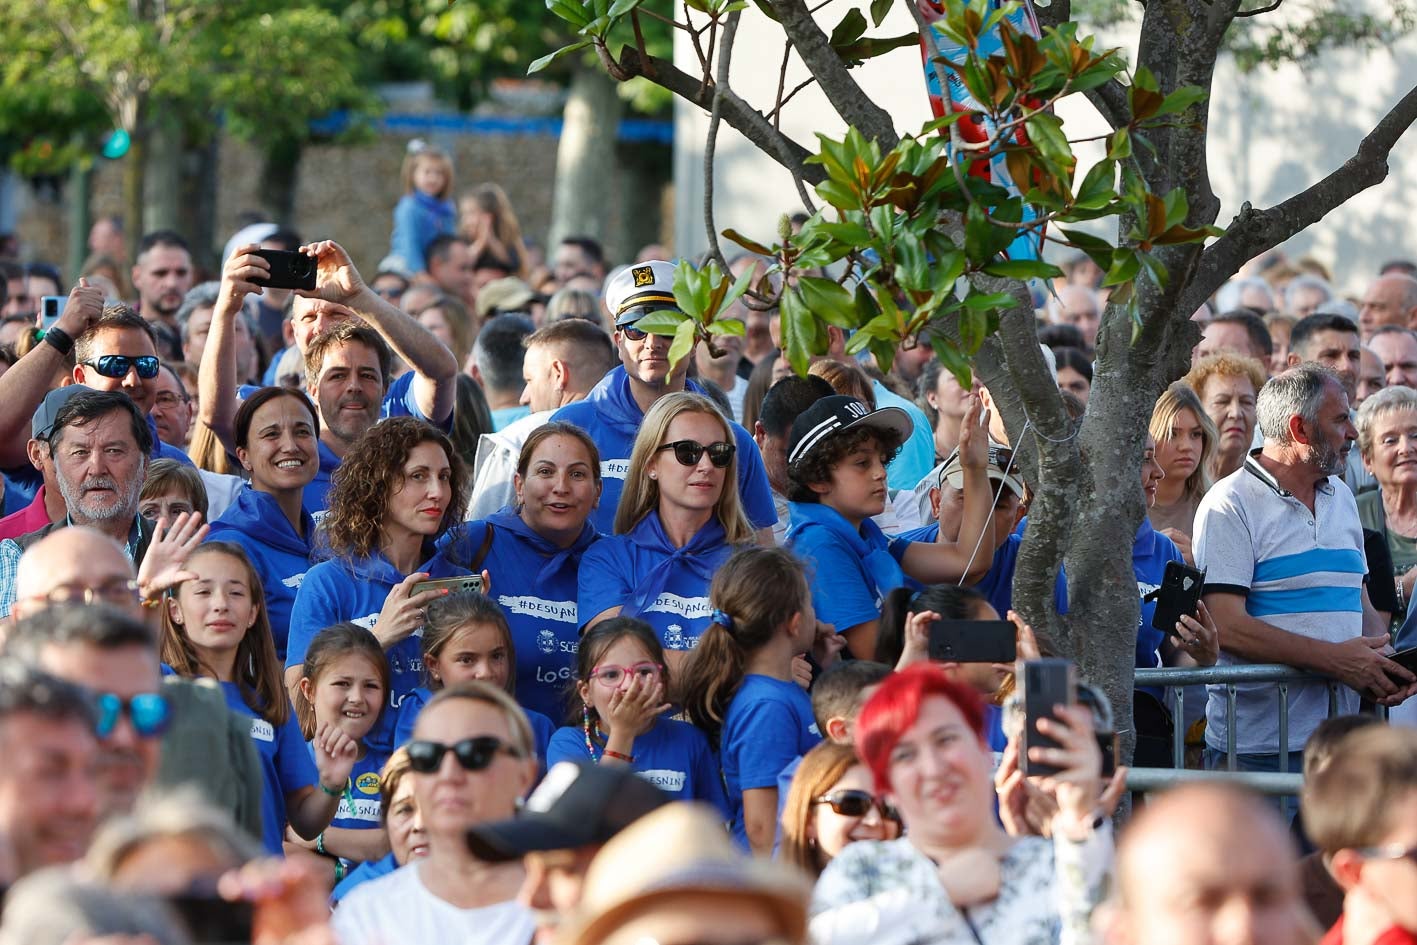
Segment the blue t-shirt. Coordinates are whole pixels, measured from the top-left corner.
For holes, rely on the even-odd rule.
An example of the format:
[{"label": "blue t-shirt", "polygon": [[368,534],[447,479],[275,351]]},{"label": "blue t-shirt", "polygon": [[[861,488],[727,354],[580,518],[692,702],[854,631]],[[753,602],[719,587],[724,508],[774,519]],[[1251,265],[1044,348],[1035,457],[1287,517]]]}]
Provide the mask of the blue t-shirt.
[{"label": "blue t-shirt", "polygon": [[310,565],[311,546],[315,525],[308,512],[302,513],[305,538],[298,535],[272,495],[246,486],[239,492],[235,500],[211,525],[208,540],[231,542],[242,546],[261,580],[277,656],[285,660],[291,612],[298,590]]},{"label": "blue t-shirt", "polygon": [[441,234],[454,234],[456,226],[456,210],[450,201],[413,190],[400,198],[394,209],[390,249],[390,254],[401,260],[405,269],[410,272],[419,272],[427,269],[425,251],[432,240]]},{"label": "blue t-shirt", "polygon": [[[995,552],[989,571],[972,587],[987,598],[1001,618],[1006,616],[1012,605],[1012,585],[1023,536],[1014,532]],[[938,521],[918,528],[902,532],[898,535],[899,539],[914,542],[932,543],[937,540],[939,532]],[[1059,614],[1067,614],[1067,586],[1065,574],[1061,566],[1054,585],[1054,603]]]},{"label": "blue t-shirt", "polygon": [[[335,815],[331,822],[330,827],[349,829],[383,829],[380,819],[382,807],[380,790],[382,769],[388,758],[388,754],[366,748],[365,755],[356,762],[347,781]],[[307,741],[306,746],[313,765],[314,761],[314,746]]]},{"label": "blue t-shirt", "polygon": [[[818,620],[833,625],[839,633],[879,618],[884,596],[896,586],[903,586],[908,579],[901,573],[896,584],[882,586],[872,574],[861,554],[832,529],[818,527],[798,528],[796,520],[789,534],[789,546],[807,567],[814,609]],[[889,539],[884,548],[899,566],[910,544],[907,539]],[[845,528],[850,527],[846,519],[827,506],[817,505],[814,511],[821,516],[836,516]],[[799,503],[789,503],[790,513],[796,513]]]},{"label": "blue t-shirt", "polygon": [[665,649],[692,650],[708,627],[712,611],[708,595],[713,573],[730,557],[734,549],[724,538],[724,528],[713,518],[681,549],[674,549],[664,535],[657,511],[652,511],[627,534],[604,537],[589,548],[583,556],[579,572],[578,618],[585,623],[611,607],[622,606],[621,615],[639,618],[652,626]]},{"label": "blue t-shirt", "polygon": [[[552,417],[552,421],[568,421],[585,430],[596,444],[601,459],[602,477],[602,495],[598,506],[591,516],[591,522],[600,533],[613,533],[614,519],[628,470],[633,443],[644,416],[630,392],[628,377],[623,366],[617,366],[596,385],[585,399],[562,407]],[[729,421],[737,447],[736,455],[740,495],[745,515],[755,528],[767,528],[777,523],[777,515],[761,454],[751,434],[739,425]],[[702,388],[690,380],[685,389],[702,394]]]},{"label": "blue t-shirt", "polygon": [[779,775],[797,757],[804,754],[821,741],[806,691],[794,682],[755,674],[745,676],[727,708],[720,738],[720,756],[731,814],[733,837],[744,850],[749,847],[743,813],[743,792],[752,789],[777,788]]},{"label": "blue t-shirt", "polygon": [[[1158,588],[1162,582],[1167,561],[1184,562],[1184,557],[1171,539],[1155,530],[1148,519],[1143,518],[1134,542],[1132,560],[1139,595],[1143,597]],[[1136,644],[1136,668],[1155,668],[1161,665],[1160,648],[1166,637],[1165,632],[1153,628],[1152,623],[1157,601],[1142,602]],[[1147,689],[1159,696],[1159,690]]]},{"label": "blue t-shirt", "polygon": [[562,550],[529,528],[512,509],[503,509],[482,521],[455,526],[439,539],[436,559],[461,574],[475,560],[485,540],[489,523],[494,537],[478,569],[489,571],[491,589],[509,624],[516,654],[516,698],[524,707],[558,719],[565,711],[567,689],[571,684],[579,641],[578,578],[582,557],[599,537],[588,523],[573,546]]},{"label": "blue t-shirt", "polygon": [[[727,819],[729,811],[718,766],[704,733],[691,724],[661,716],[651,729],[634,740],[632,751],[635,760],[632,766],[636,773],[677,800],[695,800],[711,804]],[[546,759],[548,767],[564,760],[582,762],[598,760],[601,754],[598,746],[594,757],[586,748],[584,731],[580,727],[566,726],[556,730],[551,737]]]},{"label": "blue t-shirt", "polygon": [[[302,666],[310,643],[320,631],[339,622],[350,621],[371,630],[375,626],[389,592],[406,577],[381,555],[357,562],[334,559],[323,561],[310,568],[302,582],[292,609],[286,659],[286,668]],[[403,698],[423,683],[421,628],[385,651],[392,674],[388,705],[366,739],[366,744],[379,751],[392,751],[397,710]]]},{"label": "blue t-shirt", "polygon": [[[435,694],[427,687],[418,687],[404,699],[399,708],[395,733],[395,745],[402,746],[412,739],[415,724],[418,716]],[[538,756],[543,762],[543,771],[549,743],[556,726],[547,715],[523,707],[523,711],[532,729],[533,741]]]},{"label": "blue t-shirt", "polygon": [[332,904],[338,904],[351,890],[365,882],[387,875],[397,869],[399,865],[391,852],[375,861],[367,861],[358,865],[335,886],[330,896]]},{"label": "blue t-shirt", "polygon": [[251,719],[250,734],[261,760],[264,785],[262,796],[263,845],[268,853],[278,856],[283,855],[283,844],[287,822],[286,796],[319,784],[318,770],[303,739],[293,711],[284,724],[277,728],[261,717],[245,703],[236,683],[220,682],[228,708]]}]

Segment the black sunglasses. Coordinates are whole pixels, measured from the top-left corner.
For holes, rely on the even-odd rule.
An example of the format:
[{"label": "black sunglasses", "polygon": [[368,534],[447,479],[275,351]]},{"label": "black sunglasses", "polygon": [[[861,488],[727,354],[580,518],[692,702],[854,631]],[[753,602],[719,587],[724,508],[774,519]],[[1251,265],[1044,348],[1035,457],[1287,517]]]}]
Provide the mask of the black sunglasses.
[{"label": "black sunglasses", "polygon": [[828,804],[837,815],[852,817],[863,817],[874,807],[878,810],[883,818],[898,822],[900,818],[896,810],[884,801],[878,799],[869,792],[862,790],[847,789],[829,793],[815,799],[815,804]]},{"label": "black sunglasses", "polygon": [[160,365],[159,358],[155,356],[144,356],[132,357],[120,355],[104,355],[83,363],[94,368],[102,376],[113,379],[123,379],[132,369],[136,368],[138,376],[143,379],[153,379],[158,375]]},{"label": "black sunglasses", "polygon": [[445,753],[451,750],[461,767],[468,771],[479,771],[487,768],[499,752],[505,752],[514,757],[522,757],[522,753],[514,747],[505,744],[496,736],[483,736],[462,740],[452,745],[426,740],[411,741],[407,745],[410,767],[413,771],[424,774],[436,772],[441,765]]},{"label": "black sunglasses", "polygon": [[673,449],[677,462],[689,468],[697,465],[707,450],[711,464],[716,468],[726,468],[731,461],[736,450],[736,445],[725,440],[705,445],[692,440],[680,440],[662,445],[656,449],[656,453]]}]

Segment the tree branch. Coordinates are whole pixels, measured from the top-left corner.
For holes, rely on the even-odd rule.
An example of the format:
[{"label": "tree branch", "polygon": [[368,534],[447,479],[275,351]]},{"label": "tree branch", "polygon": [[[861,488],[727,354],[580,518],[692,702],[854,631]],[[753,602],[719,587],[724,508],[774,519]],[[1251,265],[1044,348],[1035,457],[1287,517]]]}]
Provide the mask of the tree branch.
[{"label": "tree branch", "polygon": [[1126,88],[1114,78],[1102,85],[1085,91],[1084,95],[1114,130],[1127,126],[1130,122],[1131,116]]},{"label": "tree branch", "polygon": [[1360,143],[1353,156],[1332,173],[1272,208],[1256,209],[1245,203],[1225,234],[1204,251],[1198,271],[1182,299],[1182,309],[1191,313],[1248,260],[1290,239],[1359,193],[1382,182],[1389,172],[1388,157],[1397,142],[1417,118],[1417,87],[1414,87],[1389,111]]},{"label": "tree branch", "polygon": [[[722,119],[762,151],[792,173],[800,181],[811,185],[825,180],[825,172],[820,166],[804,164],[811,152],[773,127],[772,123],[729,88],[721,90],[720,110]],[[641,56],[634,48],[626,46],[620,54],[620,67],[631,76],[642,76],[698,107],[708,110],[712,108],[715,89],[712,83],[707,85],[679,69],[670,61],[650,55]]]},{"label": "tree branch", "polygon": [[835,109],[845,122],[870,139],[875,140],[883,151],[893,148],[899,140],[890,114],[878,106],[859,86],[802,0],[768,0],[787,36]]},{"label": "tree branch", "polygon": [[717,135],[722,115],[721,109],[728,81],[732,53],[741,12],[736,10],[728,15],[725,23],[717,66],[717,73],[713,91],[711,112],[704,148],[704,187],[703,212],[709,251],[712,259],[716,260],[724,273],[730,273],[731,269],[723,256],[718,239],[713,208]]},{"label": "tree branch", "polygon": [[1238,18],[1251,17],[1260,15],[1275,11],[1281,6],[1284,0],[1273,0],[1273,2],[1265,6],[1251,10],[1238,11],[1235,15]]}]

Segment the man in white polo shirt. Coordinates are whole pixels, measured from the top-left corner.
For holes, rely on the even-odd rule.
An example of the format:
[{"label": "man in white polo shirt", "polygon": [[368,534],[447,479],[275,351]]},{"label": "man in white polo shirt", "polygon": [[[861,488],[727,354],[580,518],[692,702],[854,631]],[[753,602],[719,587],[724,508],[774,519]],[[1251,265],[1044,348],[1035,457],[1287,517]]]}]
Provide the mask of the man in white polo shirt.
[{"label": "man in white polo shirt", "polygon": [[[1278,663],[1338,679],[1338,714],[1355,713],[1361,695],[1393,706],[1417,691],[1417,677],[1383,655],[1389,642],[1362,583],[1367,572],[1356,502],[1341,478],[1355,436],[1343,383],[1335,372],[1310,361],[1273,377],[1259,393],[1256,411],[1265,446],[1251,454],[1241,468],[1211,488],[1197,512],[1194,548],[1197,566],[1207,570],[1204,599],[1221,631],[1221,664]],[[1326,683],[1290,683],[1288,745],[1279,745],[1276,683],[1240,684],[1233,721],[1227,718],[1226,686],[1209,686],[1206,740],[1211,767],[1223,766],[1230,723],[1234,725],[1240,770],[1279,771],[1282,751],[1289,771],[1299,771],[1302,745],[1329,710]]]}]

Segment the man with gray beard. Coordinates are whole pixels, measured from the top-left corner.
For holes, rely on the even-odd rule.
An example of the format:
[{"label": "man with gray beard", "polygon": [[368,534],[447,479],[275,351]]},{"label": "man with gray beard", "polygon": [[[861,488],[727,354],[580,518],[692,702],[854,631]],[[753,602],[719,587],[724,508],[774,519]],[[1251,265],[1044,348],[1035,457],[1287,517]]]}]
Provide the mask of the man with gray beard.
[{"label": "man with gray beard", "polygon": [[24,550],[55,530],[76,524],[90,527],[116,540],[140,574],[143,559],[153,539],[154,524],[138,516],[139,497],[152,448],[152,436],[145,418],[127,394],[115,391],[89,391],[60,398],[52,391],[40,405],[40,412],[54,408],[50,401],[63,402],[54,413],[51,433],[41,448],[47,450],[54,464],[56,479],[67,506],[67,519],[14,539],[0,542],[0,617],[8,617],[15,598],[15,578],[19,560]]}]

